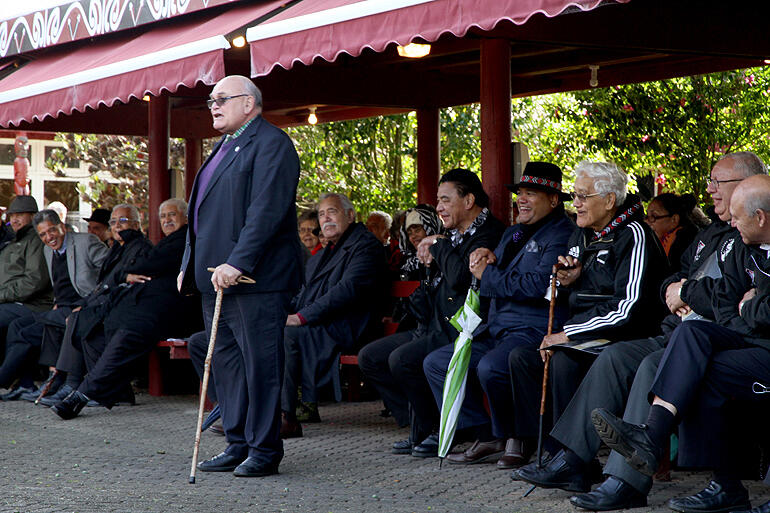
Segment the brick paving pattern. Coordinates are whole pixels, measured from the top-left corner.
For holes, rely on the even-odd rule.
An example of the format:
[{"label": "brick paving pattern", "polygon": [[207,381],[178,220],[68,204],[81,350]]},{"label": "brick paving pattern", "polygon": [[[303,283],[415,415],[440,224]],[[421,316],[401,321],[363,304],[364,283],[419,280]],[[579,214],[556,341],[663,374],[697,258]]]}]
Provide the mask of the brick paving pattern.
[{"label": "brick paving pattern", "polygon": [[[391,442],[407,437],[407,430],[397,428],[392,420],[378,416],[382,403],[372,402],[329,404],[319,408],[324,423],[304,425],[305,437],[285,441],[286,454],[277,476],[256,479],[236,478],[229,473],[198,473],[197,484],[189,485],[188,480],[198,400],[191,396],[170,396],[158,398],[138,394],[136,407],[121,406],[109,411],[103,408],[86,408],[77,419],[64,422],[46,408],[23,402],[0,403],[0,455],[0,512],[50,513],[240,512],[560,512],[575,511],[568,502],[568,491],[536,489],[528,498],[521,498],[529,486],[509,480],[509,471],[499,471],[491,464],[461,467],[445,465],[440,470],[437,459],[426,460],[389,454]],[[709,475],[705,473],[674,472],[672,482],[656,483],[647,508],[639,508],[634,512],[669,512],[665,502],[672,496],[688,495],[703,488]],[[207,432],[202,436],[201,459],[224,450],[224,438]],[[759,483],[748,483],[754,506],[770,498],[770,489]]]}]

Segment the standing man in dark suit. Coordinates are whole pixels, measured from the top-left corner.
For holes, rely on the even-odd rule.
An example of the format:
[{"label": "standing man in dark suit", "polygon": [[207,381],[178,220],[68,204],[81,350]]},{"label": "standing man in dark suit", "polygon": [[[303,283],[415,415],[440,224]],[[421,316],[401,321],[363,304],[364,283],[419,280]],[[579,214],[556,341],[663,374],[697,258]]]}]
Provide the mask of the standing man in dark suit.
[{"label": "standing man in dark suit", "polygon": [[[225,135],[199,171],[192,189],[189,212],[190,228],[178,283],[181,293],[200,291],[207,333],[210,333],[216,292],[225,289],[213,362],[217,371],[214,376],[228,447],[224,452],[198,465],[201,471],[234,471],[237,477],[259,477],[277,473],[284,452],[280,435],[280,398],[284,362],[283,335],[289,301],[302,282],[302,253],[297,235],[295,198],[299,175],[299,160],[290,138],[261,117],[262,107],[261,93],[247,77],[229,75],[216,84],[208,101],[213,120],[213,127]],[[256,283],[235,286],[240,275],[249,275]],[[206,270],[215,267],[213,275]]]}]

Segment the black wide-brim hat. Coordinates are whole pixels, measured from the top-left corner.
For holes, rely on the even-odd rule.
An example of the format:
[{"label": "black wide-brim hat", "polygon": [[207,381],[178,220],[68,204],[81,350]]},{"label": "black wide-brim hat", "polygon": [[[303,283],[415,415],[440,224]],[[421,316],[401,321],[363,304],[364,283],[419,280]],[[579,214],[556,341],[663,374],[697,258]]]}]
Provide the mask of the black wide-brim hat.
[{"label": "black wide-brim hat", "polygon": [[515,184],[506,184],[507,188],[514,193],[518,192],[519,187],[526,187],[534,189],[542,190],[549,193],[556,193],[561,201],[570,201],[572,196],[562,191],[562,172],[560,168],[554,164],[545,162],[531,162],[527,163],[521,177],[519,182]]}]

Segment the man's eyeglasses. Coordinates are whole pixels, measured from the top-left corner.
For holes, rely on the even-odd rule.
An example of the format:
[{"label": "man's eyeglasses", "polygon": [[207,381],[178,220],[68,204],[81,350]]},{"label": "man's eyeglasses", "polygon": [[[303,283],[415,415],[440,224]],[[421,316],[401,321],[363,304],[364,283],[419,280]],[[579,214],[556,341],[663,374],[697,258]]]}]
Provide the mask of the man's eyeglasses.
[{"label": "man's eyeglasses", "polygon": [[246,94],[239,94],[230,96],[213,98],[206,101],[206,104],[209,109],[211,109],[215,103],[218,107],[222,107],[228,100],[249,95]]},{"label": "man's eyeglasses", "polygon": [[589,194],[577,193],[573,191],[569,193],[570,197],[574,200],[579,200],[581,203],[586,201],[586,199],[592,197],[597,196],[602,194],[600,193],[595,193]]},{"label": "man's eyeglasses", "polygon": [[659,215],[652,214],[648,213],[645,217],[646,220],[650,222],[655,222],[660,219],[668,217],[672,217],[673,214]]},{"label": "man's eyeglasses", "polygon": [[720,184],[734,182],[739,182],[743,180],[741,177],[741,179],[719,180],[710,178],[706,178],[706,183],[707,187],[711,186],[715,189],[719,188]]},{"label": "man's eyeglasses", "polygon": [[121,217],[116,219],[111,219],[109,220],[109,224],[110,226],[114,226],[117,224],[125,224],[131,221],[132,220],[126,217]]}]

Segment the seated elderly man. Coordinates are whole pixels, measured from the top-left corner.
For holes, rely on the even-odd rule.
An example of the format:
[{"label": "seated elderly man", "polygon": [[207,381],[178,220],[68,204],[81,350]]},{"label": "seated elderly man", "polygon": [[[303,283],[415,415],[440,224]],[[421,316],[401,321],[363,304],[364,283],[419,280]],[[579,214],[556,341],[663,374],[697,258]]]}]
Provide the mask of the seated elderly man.
[{"label": "seated elderly man", "polygon": [[[32,220],[33,227],[45,245],[43,249],[49,277],[53,284],[54,302],[54,309],[19,318],[11,323],[8,330],[6,357],[0,369],[0,386],[6,386],[18,375],[23,375],[20,387],[29,389],[19,398],[32,401],[38,398],[40,391],[32,388],[33,369],[29,369],[25,364],[29,363],[36,364],[39,349],[46,327],[63,335],[66,318],[81,299],[87,296],[96,288],[99,271],[103,262],[107,256],[108,248],[95,236],[83,233],[70,232],[62,221],[58,213],[52,210],[43,210],[35,214]],[[28,361],[34,356],[34,361]],[[54,386],[54,393],[58,386]]]},{"label": "seated elderly man", "polygon": [[[519,212],[517,224],[507,229],[494,252],[487,248],[476,249],[470,256],[470,271],[480,282],[480,296],[492,299],[486,321],[475,331],[472,344],[465,398],[459,418],[458,429],[473,429],[477,438],[476,442],[463,453],[450,454],[447,459],[452,464],[470,464],[498,460],[498,468],[509,468],[526,462],[533,449],[513,437],[513,419],[515,413],[508,371],[508,355],[513,348],[522,346],[537,354],[538,347],[546,334],[549,315],[549,302],[544,299],[552,269],[558,257],[566,252],[567,242],[575,227],[564,211],[563,201],[571,198],[561,191],[562,173],[560,167],[544,162],[528,162],[519,183],[507,186],[515,193]],[[431,353],[424,361],[424,371],[440,409],[442,403],[444,382],[455,345],[449,344]],[[554,325],[558,329],[566,318],[566,307],[561,307],[555,311]],[[491,420],[484,407],[482,389],[488,398]]]},{"label": "seated elderly man", "polygon": [[87,230],[89,234],[93,234],[109,247],[111,247],[114,241],[111,233],[109,224],[111,212],[110,210],[101,208],[93,209],[92,216],[82,219],[88,223]]},{"label": "seated elderly man", "polygon": [[392,447],[393,454],[410,454],[416,457],[433,457],[437,456],[439,416],[435,401],[423,370],[423,359],[434,350],[453,342],[459,332],[448,322],[462,305],[472,280],[469,263],[471,253],[478,248],[496,247],[505,228],[488,210],[489,198],[477,176],[469,170],[457,168],[445,173],[439,181],[437,212],[447,232],[424,237],[417,247],[417,256],[428,269],[427,279],[409,298],[419,323],[417,329],[376,340],[362,349],[359,358],[365,377],[389,397],[388,401],[398,400],[409,405],[411,431],[408,439],[395,442]]},{"label": "seated elderly man", "polygon": [[280,434],[284,438],[303,436],[301,426],[296,419],[298,386],[302,385],[302,398],[309,415],[318,421],[316,385],[321,377],[329,371],[341,349],[353,347],[366,328],[384,293],[384,258],[381,243],[360,223],[355,223],[355,208],[345,195],[331,193],[321,196],[318,206],[319,223],[324,234],[329,241],[328,246],[308,260],[305,284],[291,303],[290,311],[296,312],[288,316],[284,333],[285,357],[285,373],[282,394],[283,423]]},{"label": "seated elderly man", "polygon": [[[35,232],[32,223],[32,217],[38,210],[37,204],[33,196],[17,196],[11,203],[6,213],[14,233],[13,238],[0,248],[0,348],[5,348],[6,331],[10,323],[16,319],[24,317],[31,317],[34,313],[50,309],[52,305],[52,290],[43,253],[43,244]],[[7,400],[17,399],[22,394],[29,391],[27,387],[18,387],[1,396],[0,399]]]},{"label": "seated elderly man", "polygon": [[[574,481],[585,481],[589,463],[596,455],[601,443],[591,421],[591,412],[600,406],[617,413],[622,412],[628,398],[627,412],[640,422],[645,418],[649,409],[647,393],[658,362],[671,333],[681,322],[680,316],[690,311],[707,318],[713,318],[711,299],[715,279],[705,272],[710,266],[720,267],[733,246],[738,233],[730,224],[729,204],[734,189],[739,181],[749,175],[765,173],[764,163],[750,151],[724,156],[713,168],[708,189],[714,203],[711,225],[700,232],[682,257],[680,271],[668,277],[661,286],[661,295],[665,297],[671,313],[664,320],[662,326],[664,333],[658,336],[615,343],[603,350],[592,366],[564,412],[550,433],[551,441],[559,444],[563,452],[541,470],[533,464],[519,472],[522,478],[539,486],[564,488]],[[604,483],[594,491],[571,498],[572,505],[591,510],[610,510],[646,505],[646,496],[652,481],[625,465],[617,453],[612,452],[604,471],[609,476]]]},{"label": "seated elderly man", "polygon": [[109,250],[98,272],[97,285],[91,293],[77,302],[67,321],[67,329],[64,333],[53,327],[45,326],[43,335],[39,363],[58,371],[46,397],[41,398],[41,403],[50,406],[61,400],[79,386],[85,372],[82,354],[71,343],[73,336],[85,335],[101,324],[108,311],[110,294],[126,281],[129,273],[128,268],[144,257],[152,246],[140,230],[140,217],[138,209],[134,205],[120,204],[113,208],[109,223],[115,236],[115,243]]},{"label": "seated elderly man", "polygon": [[624,421],[604,408],[594,410],[593,421],[599,435],[605,443],[624,457],[629,465],[649,477],[656,471],[673,428],[680,422],[679,462],[682,466],[711,468],[715,470],[712,480],[704,490],[690,497],[673,499],[668,503],[672,510],[683,512],[713,512],[746,510],[750,508],[747,491],[740,482],[740,468],[735,465],[737,458],[727,428],[732,419],[723,408],[730,400],[763,401],[754,391],[755,382],[770,383],[770,259],[767,254],[770,243],[770,176],[752,176],[742,181],[734,191],[730,205],[731,221],[742,236],[725,260],[723,277],[717,282],[712,299],[714,322],[695,320],[683,322],[673,333],[666,348],[650,391],[651,405],[645,425]]},{"label": "seated elderly man", "polygon": [[160,207],[161,228],[165,237],[142,258],[127,266],[126,285],[120,287],[111,297],[102,330],[96,330],[80,340],[87,372],[81,384],[59,403],[51,407],[64,420],[75,418],[91,398],[109,409],[123,398],[130,387],[132,364],[152,350],[160,339],[170,336],[183,336],[200,329],[202,323],[190,322],[195,319],[190,301],[179,294],[176,285],[176,279],[184,251],[187,227],[186,204],[183,200],[174,198],[163,202]]},{"label": "seated elderly man", "polygon": [[[568,302],[570,314],[562,330],[544,338],[540,348],[544,350],[564,344],[597,340],[616,341],[627,339],[630,332],[641,336],[658,334],[664,311],[658,292],[660,284],[667,273],[667,259],[657,239],[643,219],[643,208],[638,198],[626,192],[628,178],[624,171],[610,163],[581,162],[575,170],[576,178],[572,195],[579,228],[570,239],[568,254],[559,258],[557,277],[559,284],[557,300]],[[511,352],[509,361],[514,395],[516,433],[519,438],[534,440],[538,432],[538,414],[545,353],[537,355],[517,347]],[[596,357],[596,353],[564,349],[553,353],[550,376],[553,421],[558,420],[578,386],[583,376]],[[576,480],[564,486],[571,490],[586,491],[591,487],[586,480]],[[513,473],[521,479],[529,478],[529,467]]]},{"label": "seated elderly man", "polygon": [[369,213],[366,223],[366,228],[376,236],[383,246],[389,274],[392,280],[398,280],[402,257],[398,244],[398,240],[391,239],[391,233],[394,222],[393,217],[389,214],[380,210],[375,210]]}]

